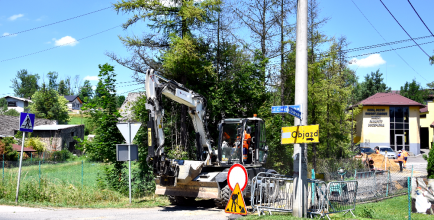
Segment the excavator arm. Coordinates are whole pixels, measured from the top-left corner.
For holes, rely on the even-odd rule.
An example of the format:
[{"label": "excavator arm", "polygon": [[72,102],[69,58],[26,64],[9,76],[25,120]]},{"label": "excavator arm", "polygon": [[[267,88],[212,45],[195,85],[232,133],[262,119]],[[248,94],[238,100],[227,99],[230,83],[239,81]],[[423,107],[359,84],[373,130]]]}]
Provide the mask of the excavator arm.
[{"label": "excavator arm", "polygon": [[[147,71],[145,84],[147,100],[145,108],[149,110],[148,133],[148,162],[153,161],[154,169],[154,173],[158,175],[177,175],[176,166],[178,162],[175,160],[169,160],[165,158],[164,147],[164,139],[163,124],[164,110],[162,107],[162,95],[170,99],[188,107],[188,112],[192,119],[196,135],[197,161],[203,161],[203,165],[210,165],[213,157],[217,158],[211,147],[211,140],[209,132],[207,128],[206,107],[207,102],[203,96],[188,89],[183,85],[172,80],[169,80],[157,74],[152,69]],[[166,167],[173,167],[173,169],[169,169]]]}]

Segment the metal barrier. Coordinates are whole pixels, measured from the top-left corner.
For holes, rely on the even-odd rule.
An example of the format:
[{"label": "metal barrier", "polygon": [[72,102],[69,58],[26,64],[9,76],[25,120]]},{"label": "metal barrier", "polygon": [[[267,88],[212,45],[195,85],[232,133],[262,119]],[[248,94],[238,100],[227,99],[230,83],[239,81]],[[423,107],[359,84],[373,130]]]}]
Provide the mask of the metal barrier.
[{"label": "metal barrier", "polygon": [[251,196],[251,203],[253,210],[253,212],[257,211],[258,215],[265,214],[264,211],[268,211],[271,215],[271,211],[286,212],[292,212],[293,198],[293,178],[275,174],[265,173],[260,173],[252,179]]},{"label": "metal barrier", "polygon": [[335,181],[327,183],[327,207],[322,216],[322,218],[325,214],[328,218],[328,214],[336,213],[341,212],[345,212],[344,215],[349,212],[355,217],[354,213],[351,211],[355,210],[358,185],[358,181]]},{"label": "metal barrier", "polygon": [[319,180],[308,180],[308,207],[307,212],[308,216],[313,217],[315,216],[313,215],[319,215],[323,216],[324,210],[326,209],[327,205],[327,186],[326,182]]}]

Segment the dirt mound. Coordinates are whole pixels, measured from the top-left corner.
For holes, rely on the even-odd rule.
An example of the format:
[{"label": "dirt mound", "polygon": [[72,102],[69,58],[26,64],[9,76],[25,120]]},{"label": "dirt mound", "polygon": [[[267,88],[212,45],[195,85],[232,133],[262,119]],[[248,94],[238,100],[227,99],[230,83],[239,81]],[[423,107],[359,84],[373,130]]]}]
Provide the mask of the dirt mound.
[{"label": "dirt mound", "polygon": [[[397,163],[392,159],[385,158],[384,155],[378,154],[372,154],[367,156],[369,157],[367,158],[371,157],[374,162],[374,164],[375,168],[382,169],[394,168],[398,167],[399,169],[399,164]],[[386,167],[385,165],[386,162]]]}]

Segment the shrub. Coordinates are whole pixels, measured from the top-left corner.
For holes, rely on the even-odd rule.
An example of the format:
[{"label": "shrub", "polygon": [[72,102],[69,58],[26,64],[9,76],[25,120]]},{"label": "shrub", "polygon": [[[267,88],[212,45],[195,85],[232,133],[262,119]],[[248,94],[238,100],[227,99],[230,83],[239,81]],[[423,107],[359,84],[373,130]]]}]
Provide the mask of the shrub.
[{"label": "shrub", "polygon": [[431,149],[429,153],[428,160],[427,168],[428,178],[433,179],[434,179],[434,144],[433,142]]},{"label": "shrub", "polygon": [[39,137],[30,137],[32,138],[27,138],[27,140],[25,142],[25,147],[27,147],[31,148],[35,150],[39,153],[46,151],[45,143],[42,142]]},{"label": "shrub", "polygon": [[57,151],[53,152],[51,156],[54,161],[65,161],[71,158],[72,158],[73,154],[70,151],[66,150],[60,150],[62,151]]}]

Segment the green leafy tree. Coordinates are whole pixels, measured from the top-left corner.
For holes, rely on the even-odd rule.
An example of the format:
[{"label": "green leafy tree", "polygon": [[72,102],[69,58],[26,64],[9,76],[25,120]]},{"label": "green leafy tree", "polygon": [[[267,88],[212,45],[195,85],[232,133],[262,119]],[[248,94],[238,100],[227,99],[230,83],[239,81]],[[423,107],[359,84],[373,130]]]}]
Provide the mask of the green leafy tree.
[{"label": "green leafy tree", "polygon": [[5,98],[1,98],[0,101],[0,115],[4,115],[3,114],[8,111],[8,104],[6,99]]},{"label": "green leafy tree", "polygon": [[0,155],[4,155],[4,160],[7,161],[14,161],[18,160],[18,155],[19,155],[17,151],[13,150],[12,145],[16,143],[13,137],[6,137],[2,139],[0,139]]},{"label": "green leafy tree", "polygon": [[430,89],[434,89],[434,81],[430,83],[427,83],[427,85]]},{"label": "green leafy tree", "polygon": [[70,95],[69,90],[67,86],[67,85],[64,80],[61,80],[58,85],[58,91],[59,95],[61,95],[65,96]]},{"label": "green leafy tree", "polygon": [[386,85],[383,80],[382,76],[383,74],[379,72],[379,70],[375,71],[377,72],[371,72],[371,75],[367,74],[365,77],[365,81],[357,85],[356,86],[355,90],[354,90],[357,101],[360,101],[365,99],[377,93],[391,92],[391,88]]},{"label": "green leafy tree", "polygon": [[31,148],[35,150],[39,153],[46,151],[45,143],[41,141],[39,137],[30,137],[32,138],[27,138],[27,140],[25,142],[25,147]]},{"label": "green leafy tree", "polygon": [[93,91],[92,86],[89,80],[85,80],[82,87],[80,88],[79,95],[80,99],[84,101],[85,100],[91,100],[93,96]]},{"label": "green leafy tree", "polygon": [[[427,160],[428,164],[427,163],[427,168],[428,178],[433,179],[434,179],[434,150],[432,150],[429,152],[429,156]],[[431,149],[434,149],[434,144],[433,142]]]},{"label": "green leafy tree", "polygon": [[35,93],[32,97],[33,103],[30,104],[30,108],[31,112],[35,114],[39,118],[44,118],[52,120],[57,120],[59,124],[64,124],[68,122],[70,118],[68,114],[68,109],[67,105],[68,101],[62,96],[58,94],[56,90],[50,89],[46,89],[44,84],[43,88]]},{"label": "green leafy tree", "polygon": [[30,74],[25,69],[18,71],[16,77],[10,81],[13,83],[11,87],[14,91],[15,96],[23,98],[27,98],[32,97],[35,92],[40,88],[38,84],[38,81],[40,78],[38,74]]},{"label": "green leafy tree", "polygon": [[57,91],[58,89],[58,85],[57,81],[58,77],[58,73],[56,72],[49,72],[47,75],[49,83],[48,81],[48,89],[52,89]]},{"label": "green leafy tree", "polygon": [[408,98],[420,103],[424,104],[428,98],[429,94],[429,91],[422,88],[422,86],[413,79],[414,80],[410,83],[406,82],[404,86],[401,86],[400,92],[400,96],[401,95]]},{"label": "green leafy tree", "polygon": [[117,96],[117,108],[120,108],[124,102],[125,100],[125,96],[121,95],[119,96]]}]

